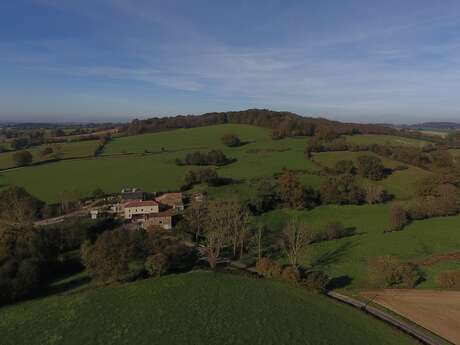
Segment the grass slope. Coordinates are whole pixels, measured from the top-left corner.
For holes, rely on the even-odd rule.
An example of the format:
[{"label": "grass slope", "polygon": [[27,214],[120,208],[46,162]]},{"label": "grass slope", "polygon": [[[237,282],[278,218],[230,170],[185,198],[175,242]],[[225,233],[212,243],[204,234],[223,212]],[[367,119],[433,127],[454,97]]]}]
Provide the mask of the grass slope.
[{"label": "grass slope", "polygon": [[[339,206],[331,205],[316,208],[310,211],[277,210],[259,217],[258,221],[280,230],[285,222],[290,219],[295,218],[302,220],[317,230],[321,230],[329,221],[341,221],[345,226],[356,228],[356,235],[346,238],[314,244],[308,247],[303,254],[301,263],[307,267],[313,266],[319,269],[324,269],[334,278],[346,278],[351,283],[347,288],[361,288],[366,286],[367,282],[368,263],[370,259],[384,255],[394,255],[399,257],[403,260],[417,260],[426,258],[432,255],[453,252],[457,252],[460,247],[460,216],[436,218],[414,222],[402,231],[390,233],[383,233],[388,227],[390,205]],[[420,287],[435,287],[435,277],[439,272],[455,265],[443,263],[426,270],[426,280]]]},{"label": "grass slope", "polygon": [[194,272],[186,274],[146,280],[120,286],[95,289],[69,295],[44,298],[0,309],[0,333],[2,337],[2,345],[57,344],[74,345],[89,344],[147,344],[204,344],[208,345],[219,344],[313,344],[317,345],[350,344],[415,344],[413,340],[377,320],[347,306],[329,300],[325,297],[277,282],[244,278],[239,276],[202,272]]},{"label": "grass slope", "polygon": [[[98,141],[82,141],[80,142],[76,142],[64,143],[45,145],[38,146],[27,149],[33,156],[33,161],[34,163],[52,159],[53,154],[57,154],[59,158],[70,158],[92,156],[98,144]],[[12,168],[16,166],[12,158],[15,152],[5,152],[0,154],[0,169],[5,169]],[[54,153],[49,156],[43,156],[39,153],[46,147],[53,147]]]}]

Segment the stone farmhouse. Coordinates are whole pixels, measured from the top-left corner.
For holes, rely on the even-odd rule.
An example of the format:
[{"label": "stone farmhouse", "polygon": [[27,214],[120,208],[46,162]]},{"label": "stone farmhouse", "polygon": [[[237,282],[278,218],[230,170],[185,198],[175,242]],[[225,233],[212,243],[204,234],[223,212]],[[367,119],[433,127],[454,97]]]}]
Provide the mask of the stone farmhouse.
[{"label": "stone farmhouse", "polygon": [[145,220],[145,218],[152,214],[158,213],[160,205],[157,201],[151,200],[146,201],[134,201],[124,204],[123,208],[124,214],[124,218],[127,220]]},{"label": "stone farmhouse", "polygon": [[122,190],[119,198],[119,202],[110,205],[109,209],[102,213],[100,209],[94,209],[90,211],[91,218],[95,219],[104,213],[114,217],[123,219],[127,222],[136,223],[143,228],[148,230],[161,229],[172,229],[174,225],[174,221],[177,215],[184,210],[184,205],[183,194],[179,192],[170,193],[166,193],[159,196],[154,200],[146,200],[148,194],[139,189],[133,188],[126,188]]}]

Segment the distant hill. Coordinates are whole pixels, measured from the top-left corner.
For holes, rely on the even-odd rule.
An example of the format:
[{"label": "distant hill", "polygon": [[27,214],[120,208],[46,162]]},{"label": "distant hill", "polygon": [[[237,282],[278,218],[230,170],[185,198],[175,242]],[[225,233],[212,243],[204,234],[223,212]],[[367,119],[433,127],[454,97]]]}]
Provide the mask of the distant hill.
[{"label": "distant hill", "polygon": [[460,123],[450,122],[423,122],[425,123],[421,123],[408,125],[407,124],[403,125],[385,124],[380,124],[383,126],[394,128],[398,128],[414,130],[460,130]]},{"label": "distant hill", "polygon": [[199,115],[181,115],[170,117],[156,117],[144,120],[133,120],[130,124],[123,126],[122,131],[129,134],[136,134],[148,132],[154,132],[182,128],[189,128],[231,123],[253,125],[272,129],[274,137],[282,137],[300,135],[313,135],[318,131],[330,131],[339,134],[395,134],[398,130],[380,125],[370,124],[344,123],[337,121],[333,121],[322,118],[306,117],[290,112],[283,112],[264,109],[247,109],[249,110],[225,112],[216,112]]}]

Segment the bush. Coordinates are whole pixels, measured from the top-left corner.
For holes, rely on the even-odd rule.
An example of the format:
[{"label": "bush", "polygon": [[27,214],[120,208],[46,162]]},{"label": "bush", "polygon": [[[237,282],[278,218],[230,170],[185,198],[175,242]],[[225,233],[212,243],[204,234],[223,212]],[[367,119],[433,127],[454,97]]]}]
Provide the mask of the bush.
[{"label": "bush", "polygon": [[343,227],[345,226],[340,222],[331,222],[326,225],[326,226],[324,230],[324,234],[326,239],[329,240],[339,239],[345,237],[353,235],[354,231],[351,229]]},{"label": "bush", "polygon": [[223,152],[219,150],[212,150],[207,153],[203,153],[199,151],[188,153],[183,160],[176,159],[176,165],[195,165],[200,166],[211,165],[220,166],[228,164],[232,162],[232,160],[225,156]]},{"label": "bush", "polygon": [[229,147],[236,147],[241,145],[241,141],[236,135],[232,134],[225,134],[221,139],[224,145],[228,146]]},{"label": "bush", "polygon": [[195,170],[191,170],[186,173],[185,178],[185,185],[190,186],[197,184],[203,183],[207,183],[210,181],[215,180],[219,178],[216,170],[212,168],[202,168],[204,169]]},{"label": "bush", "polygon": [[169,257],[161,253],[157,253],[159,254],[152,255],[147,257],[144,266],[147,272],[150,276],[159,276],[163,275],[168,272],[168,271],[170,267],[170,262]]},{"label": "bush", "polygon": [[375,204],[382,203],[388,200],[389,198],[387,192],[380,186],[370,185],[366,187],[366,202],[369,204]]},{"label": "bush", "polygon": [[19,151],[14,153],[12,157],[13,160],[17,166],[21,166],[28,165],[33,162],[33,157],[31,153],[29,151],[25,150],[21,151]]},{"label": "bush", "polygon": [[360,175],[366,178],[373,180],[378,180],[382,179],[385,175],[385,169],[382,162],[380,158],[373,156],[366,155],[368,156],[360,156],[357,161],[358,165],[358,171]]},{"label": "bush", "polygon": [[30,258],[19,260],[12,258],[4,262],[0,267],[0,304],[9,303],[19,300],[29,295],[39,286],[41,279],[40,261],[35,258]]},{"label": "bush", "polygon": [[277,261],[264,257],[259,260],[256,264],[256,271],[261,275],[267,278],[279,278],[281,274],[282,267],[281,266]]},{"label": "bush", "polygon": [[49,146],[45,148],[39,153],[43,156],[47,156],[53,153],[53,148]]},{"label": "bush", "polygon": [[447,289],[460,289],[460,271],[447,271],[449,272],[444,272],[438,275],[437,278],[437,282],[440,287]]},{"label": "bush", "polygon": [[293,266],[288,266],[284,268],[281,275],[281,278],[285,281],[296,284],[300,279],[300,275],[298,269]]},{"label": "bush", "polygon": [[313,272],[308,272],[304,278],[302,279],[301,284],[304,287],[311,290],[319,291],[321,292],[326,290],[330,280],[328,275],[325,272],[321,271],[311,271]]},{"label": "bush", "polygon": [[340,175],[340,176],[329,178],[328,181],[323,182],[320,187],[320,191],[321,199],[324,204],[361,204],[365,199],[365,191],[357,184],[355,179],[353,175]]},{"label": "bush", "polygon": [[373,260],[369,264],[369,277],[372,284],[377,287],[382,288],[412,288],[422,281],[423,275],[417,265],[413,263],[403,262],[392,256],[385,256],[383,257],[379,257]]}]

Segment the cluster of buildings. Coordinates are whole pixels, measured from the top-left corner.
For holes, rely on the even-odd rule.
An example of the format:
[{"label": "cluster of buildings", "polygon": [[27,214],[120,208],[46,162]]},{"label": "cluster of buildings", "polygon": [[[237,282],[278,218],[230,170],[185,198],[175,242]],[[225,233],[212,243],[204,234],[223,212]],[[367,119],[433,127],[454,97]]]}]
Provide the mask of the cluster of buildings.
[{"label": "cluster of buildings", "polygon": [[[106,212],[115,217],[123,219],[128,222],[134,223],[143,228],[148,230],[155,229],[172,229],[177,215],[184,211],[184,197],[181,192],[167,193],[155,197],[146,193],[139,189],[133,188],[123,189],[120,195],[118,202],[112,204]],[[102,213],[98,208],[91,211],[91,216],[94,220]],[[200,196],[195,197],[200,199]]]}]

